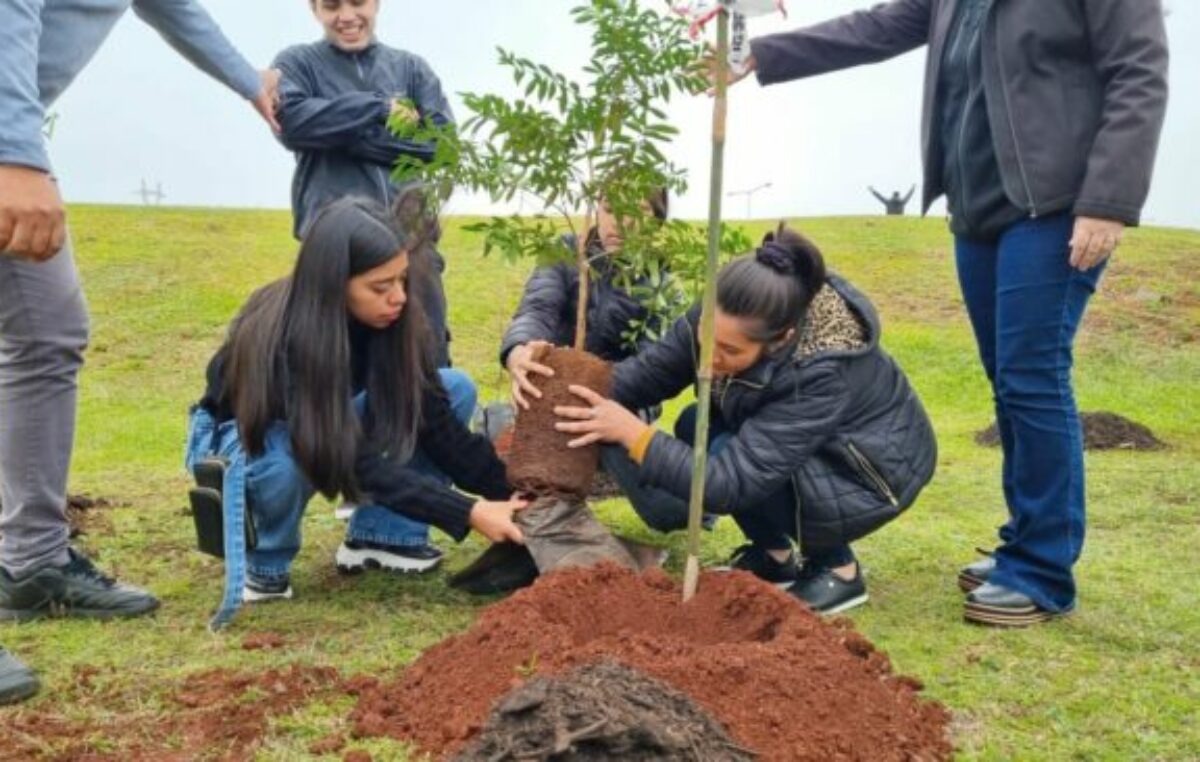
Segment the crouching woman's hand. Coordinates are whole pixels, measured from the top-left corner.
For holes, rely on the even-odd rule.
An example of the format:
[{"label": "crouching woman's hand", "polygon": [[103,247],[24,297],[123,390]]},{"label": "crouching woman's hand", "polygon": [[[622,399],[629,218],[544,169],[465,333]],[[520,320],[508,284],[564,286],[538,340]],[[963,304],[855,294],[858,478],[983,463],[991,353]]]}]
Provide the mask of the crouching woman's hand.
[{"label": "crouching woman's hand", "polygon": [[556,429],[561,432],[580,435],[568,444],[573,448],[584,447],[597,442],[621,444],[628,450],[633,448],[637,442],[645,436],[650,427],[636,415],[620,404],[582,386],[572,385],[568,390],[583,401],[588,406],[557,406],[554,411],[556,416],[565,420],[556,423]]},{"label": "crouching woman's hand", "polygon": [[523,534],[514,521],[514,517],[517,512],[528,507],[529,502],[514,495],[509,501],[479,501],[472,507],[469,518],[469,523],[472,528],[494,543],[509,542],[523,544]]}]

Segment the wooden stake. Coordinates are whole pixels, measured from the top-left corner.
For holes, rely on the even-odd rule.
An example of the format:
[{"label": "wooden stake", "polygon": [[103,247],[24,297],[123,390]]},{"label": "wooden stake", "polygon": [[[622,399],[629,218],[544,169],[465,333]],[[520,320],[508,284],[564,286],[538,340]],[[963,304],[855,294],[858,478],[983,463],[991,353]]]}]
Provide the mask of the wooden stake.
[{"label": "wooden stake", "polygon": [[586,351],[587,315],[590,293],[590,266],[587,249],[588,237],[592,228],[593,210],[589,203],[583,226],[583,234],[576,237],[576,246],[577,268],[579,276],[579,285],[575,336],[574,341],[574,348],[581,352]]},{"label": "wooden stake", "polygon": [[698,587],[700,568],[699,562],[701,529],[704,506],[705,475],[708,457],[707,444],[711,406],[712,372],[716,299],[716,280],[719,257],[724,154],[726,136],[729,40],[729,13],[723,9],[718,16],[718,37],[717,41],[710,192],[709,235],[700,334],[700,366],[698,370],[698,405],[688,525],[687,557],[684,576],[683,599],[685,603],[694,596]]}]

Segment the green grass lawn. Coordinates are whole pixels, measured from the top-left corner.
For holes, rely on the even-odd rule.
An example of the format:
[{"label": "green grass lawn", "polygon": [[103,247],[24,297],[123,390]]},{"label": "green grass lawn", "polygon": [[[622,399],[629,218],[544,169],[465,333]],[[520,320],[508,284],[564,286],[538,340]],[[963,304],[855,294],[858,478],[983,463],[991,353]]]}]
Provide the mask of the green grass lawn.
[{"label": "green grass lawn", "polygon": [[[1134,230],[1107,275],[1084,330],[1077,358],[1076,386],[1083,410],[1112,410],[1148,425],[1171,446],[1165,452],[1089,454],[1090,533],[1078,573],[1081,592],[1076,615],[1027,631],[1000,632],[964,625],[954,572],[989,543],[1002,516],[998,452],[975,446],[971,435],[991,422],[990,399],[959,299],[945,226],[937,220],[844,218],[797,221],[824,249],[829,263],[876,299],[884,321],[884,344],[907,370],[936,423],[942,453],[937,477],[910,513],[856,547],[867,569],[872,602],[851,615],[859,628],[955,713],[954,741],[962,759],[1200,759],[1200,589],[1195,580],[1200,516],[1200,232]],[[0,759],[10,721],[33,712],[101,725],[116,712],[144,712],[148,734],[182,677],[206,668],[256,669],[299,662],[333,666],[346,673],[389,674],[441,639],[467,627],[484,603],[447,589],[445,574],[464,566],[482,546],[474,539],[450,549],[444,571],[419,579],[336,576],[332,562],[342,528],[325,502],[314,501],[305,523],[305,546],[293,574],[296,601],[244,612],[228,634],[211,636],[204,625],[221,589],[222,565],[195,552],[181,460],[187,407],[202,392],[204,367],[232,315],[251,290],[287,272],[295,252],[286,213],[75,207],[70,218],[93,321],[71,488],[119,503],[85,541],[105,569],[157,591],[165,606],[155,619],[105,624],[69,621],[0,626],[0,641],[41,671],[47,688],[34,703],[0,712]],[[495,359],[499,337],[518,297],[527,269],[480,257],[478,241],[451,223],[445,242],[456,363],[474,375],[484,400],[503,397],[505,384]],[[275,722],[258,756],[263,759],[305,759],[311,742],[344,728],[349,698],[330,706],[313,705]],[[705,561],[722,559],[741,539],[728,519],[704,542]],[[620,500],[601,507],[603,520],[632,535],[651,537]],[[282,633],[290,647],[267,652],[242,650],[243,636],[257,632]],[[359,745],[382,759],[405,759],[399,745],[377,741]],[[93,667],[102,690],[81,689],[79,674]],[[683,538],[671,536],[672,565],[678,572]],[[118,748],[122,739],[99,737],[96,748]]]}]

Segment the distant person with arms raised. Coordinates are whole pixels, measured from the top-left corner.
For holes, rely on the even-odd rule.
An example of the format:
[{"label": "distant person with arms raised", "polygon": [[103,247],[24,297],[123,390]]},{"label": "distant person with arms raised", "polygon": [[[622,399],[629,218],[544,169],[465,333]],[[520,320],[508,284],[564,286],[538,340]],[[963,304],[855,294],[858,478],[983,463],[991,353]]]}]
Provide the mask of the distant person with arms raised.
[{"label": "distant person with arms raised", "polygon": [[890,198],[881,194],[873,187],[868,188],[871,194],[884,205],[888,216],[903,216],[908,202],[910,201],[915,192],[915,185],[913,185],[905,196],[901,197],[899,191],[895,191]]}]

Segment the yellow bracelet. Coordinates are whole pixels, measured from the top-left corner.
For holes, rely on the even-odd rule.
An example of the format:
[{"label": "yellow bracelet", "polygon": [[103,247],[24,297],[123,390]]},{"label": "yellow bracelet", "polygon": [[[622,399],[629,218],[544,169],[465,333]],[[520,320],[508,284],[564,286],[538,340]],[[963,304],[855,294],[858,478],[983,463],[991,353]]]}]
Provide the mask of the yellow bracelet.
[{"label": "yellow bracelet", "polygon": [[641,465],[644,459],[650,443],[656,432],[655,428],[647,426],[639,437],[629,449],[629,457],[636,463]]}]

